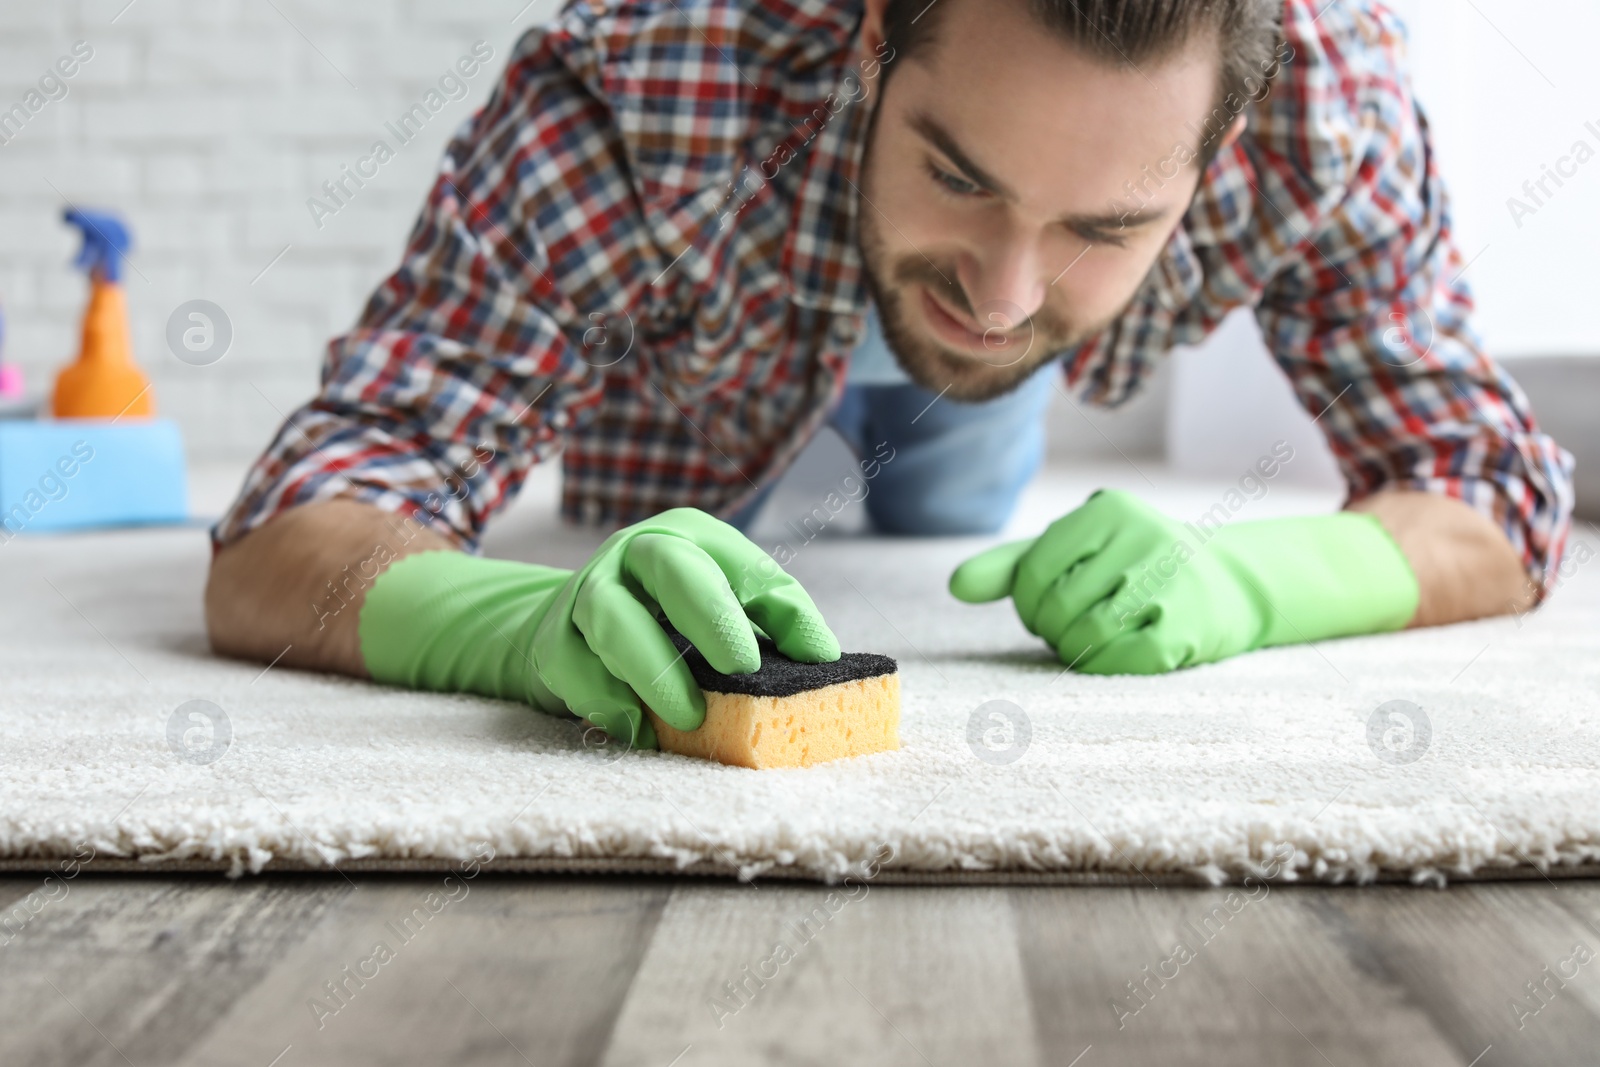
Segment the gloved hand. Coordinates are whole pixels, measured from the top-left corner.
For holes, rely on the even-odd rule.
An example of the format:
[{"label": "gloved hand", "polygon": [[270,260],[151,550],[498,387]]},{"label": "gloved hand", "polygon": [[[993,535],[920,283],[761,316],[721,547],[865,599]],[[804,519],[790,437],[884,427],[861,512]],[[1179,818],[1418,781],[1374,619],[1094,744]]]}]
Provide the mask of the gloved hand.
[{"label": "gloved hand", "polygon": [[951,575],[949,588],[959,600],[976,603],[1010,596],[1025,627],[1053,647],[1061,661],[1082,672],[1150,674],[1222,659],[1258,647],[1401,629],[1415,613],[1419,588],[1406,557],[1375,517],[1357,512],[1235,523],[1207,530],[1173,521],[1129,493],[1102,489],[1036,538],[1001,545],[963,562]]},{"label": "gloved hand", "polygon": [[367,593],[358,621],[361,650],[368,672],[378,681],[419,689],[466,691],[527,702],[548,713],[571,712],[604,728],[610,736],[638,748],[656,748],[655,733],[643,711],[645,705],[678,730],[695,730],[706,715],[704,697],[657,617],[659,612],[723,674],[750,673],[761,665],[753,622],[790,659],[821,663],[839,658],[840,646],[805,590],[735,528],[699,510],[679,507],[613,533],[578,572],[436,550],[402,558],[380,574]]}]

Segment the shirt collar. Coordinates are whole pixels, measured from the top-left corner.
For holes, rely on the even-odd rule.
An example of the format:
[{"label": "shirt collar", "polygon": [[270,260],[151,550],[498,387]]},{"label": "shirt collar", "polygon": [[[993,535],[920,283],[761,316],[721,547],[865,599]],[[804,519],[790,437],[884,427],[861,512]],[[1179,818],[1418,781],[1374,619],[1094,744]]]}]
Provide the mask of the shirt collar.
[{"label": "shirt collar", "polygon": [[1251,223],[1254,173],[1245,147],[1236,143],[1219,153],[1203,174],[1194,198],[1178,227],[1173,232],[1146,280],[1157,302],[1165,310],[1175,312],[1191,303],[1198,295],[1204,281],[1204,269],[1197,250],[1227,246],[1237,242]]},{"label": "shirt collar", "polygon": [[[816,103],[825,110],[829,99],[847,101],[822,127],[809,146],[796,147],[797,157],[787,165],[804,167],[792,223],[788,229],[781,260],[783,273],[790,285],[789,299],[802,306],[837,312],[864,312],[866,304],[861,257],[858,244],[859,185],[867,130],[882,76],[867,85],[867,92],[858,92],[864,83],[849,61],[855,57],[851,48],[832,90]],[[853,75],[858,94],[854,99],[840,89],[848,75]]]},{"label": "shirt collar", "polygon": [[1167,311],[1175,312],[1190,302],[1200,289],[1202,278],[1202,269],[1185,225],[1180,223],[1174,230],[1147,276],[1145,284],[1150,290],[1157,304]]}]

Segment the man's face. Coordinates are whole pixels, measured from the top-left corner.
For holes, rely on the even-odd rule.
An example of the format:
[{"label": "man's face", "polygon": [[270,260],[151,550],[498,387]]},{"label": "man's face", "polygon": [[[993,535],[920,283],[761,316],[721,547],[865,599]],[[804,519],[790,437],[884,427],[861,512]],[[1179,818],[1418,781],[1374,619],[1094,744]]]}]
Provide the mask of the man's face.
[{"label": "man's face", "polygon": [[[1216,41],[1207,35],[1178,55],[1124,70],[1089,57],[1037,25],[1018,0],[936,0],[943,6],[933,42],[911,58],[889,59],[865,150],[858,217],[861,254],[888,345],[911,380],[957,400],[983,400],[1008,392],[1052,356],[1102,330],[1127,306],[1185,211],[1199,180],[1196,134],[1214,102],[1219,62]],[[882,3],[869,2],[863,46],[876,44]]]}]

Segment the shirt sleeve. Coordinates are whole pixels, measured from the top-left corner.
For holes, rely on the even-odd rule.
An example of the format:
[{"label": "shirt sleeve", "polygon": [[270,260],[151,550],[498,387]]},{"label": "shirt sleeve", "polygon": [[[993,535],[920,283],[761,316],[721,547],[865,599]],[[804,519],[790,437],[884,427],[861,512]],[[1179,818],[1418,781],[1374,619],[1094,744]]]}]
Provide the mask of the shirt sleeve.
[{"label": "shirt sleeve", "polygon": [[1404,30],[1391,14],[1376,4],[1331,5],[1318,19],[1290,3],[1284,31],[1301,65],[1253,115],[1248,145],[1255,171],[1257,210],[1283,233],[1284,264],[1265,289],[1257,314],[1268,346],[1333,450],[1354,502],[1384,488],[1400,487],[1444,494],[1461,500],[1496,522],[1519,554],[1539,597],[1547,593],[1567,538],[1573,504],[1572,457],[1538,428],[1524,393],[1503,369],[1487,357],[1470,321],[1473,302],[1424,116],[1416,103],[1403,66]]},{"label": "shirt sleeve", "polygon": [[612,317],[627,316],[620,278],[643,269],[653,255],[634,254],[635,272],[610,269],[619,257],[629,257],[622,230],[574,234],[569,220],[617,219],[629,215],[632,195],[603,104],[566,68],[539,31],[529,32],[518,46],[488,103],[453,138],[396,270],[373,293],[354,328],[329,342],[319,390],[312,400],[288,415],[266,451],[253,466],[233,507],[211,531],[216,547],[234,540],[287,509],[328,499],[360,500],[416,519],[472,551],[488,518],[512,500],[532,464],[556,454],[571,423],[593,410],[603,391],[594,342]]}]

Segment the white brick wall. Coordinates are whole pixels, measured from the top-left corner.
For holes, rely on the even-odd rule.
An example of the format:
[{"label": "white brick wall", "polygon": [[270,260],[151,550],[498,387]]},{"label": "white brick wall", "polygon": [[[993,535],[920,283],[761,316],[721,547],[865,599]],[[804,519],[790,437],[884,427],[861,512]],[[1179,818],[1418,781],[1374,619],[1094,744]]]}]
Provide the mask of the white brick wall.
[{"label": "white brick wall", "polygon": [[[483,102],[518,34],[559,8],[556,0],[435,0],[5,0],[0,3],[0,112],[12,107],[77,40],[89,42],[94,54],[67,83],[66,97],[46,103],[0,151],[0,303],[8,318],[7,358],[22,365],[32,390],[47,390],[58,367],[75,352],[86,283],[69,265],[77,242],[59,219],[64,200],[120,210],[128,218],[137,241],[126,283],[138,356],[155,383],[159,409],[182,423],[192,458],[241,460],[257,454],[284,414],[314,391],[325,341],[351,323],[372,287],[393,267],[449,134]],[[468,84],[467,98],[449,102],[344,209],[316,229],[304,201],[385,133],[383,125],[416,102],[446,69],[481,39],[493,48],[494,58]],[[181,363],[166,349],[165,324],[173,308],[194,297],[215,301],[232,319],[235,340],[226,358],[206,368]],[[287,244],[289,252],[260,274]]]}]

